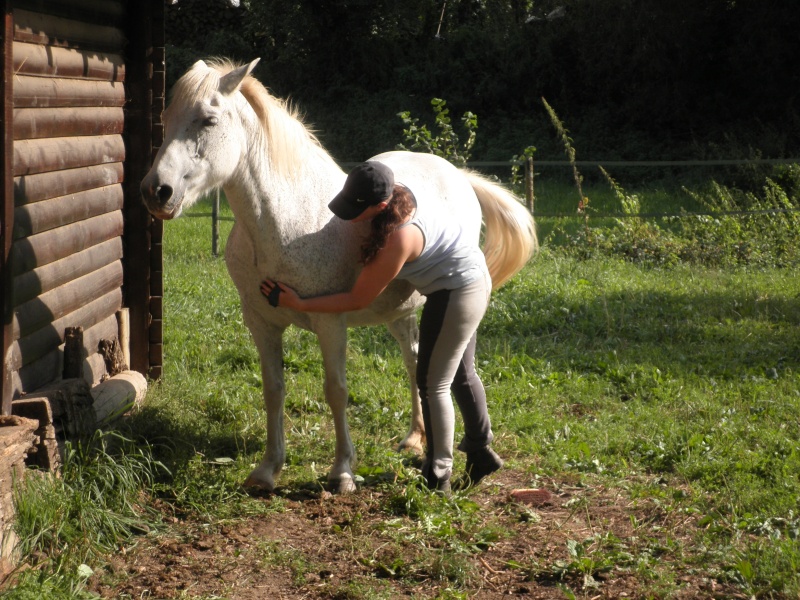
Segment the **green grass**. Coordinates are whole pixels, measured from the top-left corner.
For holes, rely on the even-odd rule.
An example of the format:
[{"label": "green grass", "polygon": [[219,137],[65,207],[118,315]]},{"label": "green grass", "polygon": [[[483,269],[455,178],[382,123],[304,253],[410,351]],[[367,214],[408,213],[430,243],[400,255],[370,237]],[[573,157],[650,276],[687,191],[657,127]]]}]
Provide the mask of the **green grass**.
[{"label": "green grass", "polygon": [[160,525],[157,513],[148,506],[143,491],[151,488],[157,475],[167,473],[162,464],[153,459],[147,447],[142,449],[117,433],[97,433],[90,438],[70,441],[66,447],[63,466],[59,477],[49,473],[31,473],[26,480],[26,485],[15,489],[14,499],[16,508],[14,530],[20,540],[17,550],[34,569],[26,572],[10,591],[10,597],[46,599],[91,597],[84,589],[85,581],[94,573],[88,564],[102,563],[103,555],[123,549],[134,537],[155,529]]},{"label": "green grass", "polygon": [[[498,449],[510,468],[526,472],[533,483],[545,479],[614,488],[631,504],[653,502],[666,514],[680,514],[697,522],[690,539],[655,540],[652,523],[632,522],[635,537],[622,541],[598,524],[594,538],[571,541],[565,550],[568,560],[555,562],[539,557],[514,565],[529,578],[590,577],[620,569],[637,574],[652,597],[668,597],[680,587],[674,573],[689,572],[728,583],[747,596],[794,599],[800,592],[800,281],[792,269],[765,267],[707,268],[682,264],[668,268],[645,267],[611,257],[578,258],[547,246],[522,273],[495,294],[479,333],[478,369],[487,387]],[[263,451],[265,428],[258,357],[241,317],[236,292],[220,258],[211,257],[209,218],[184,218],[165,225],[165,365],[163,381],[151,385],[145,407],[128,422],[126,436],[147,441],[151,452],[168,470],[152,468],[153,481],[140,483],[175,512],[213,524],[288,509],[280,495],[267,503],[243,494],[240,485]],[[340,531],[357,545],[362,534],[388,540],[384,553],[360,558],[376,578],[359,578],[337,589],[338,597],[392,597],[386,581],[420,579],[441,581],[441,597],[468,597],[477,576],[466,558],[513,533],[485,522],[467,495],[440,500],[419,487],[417,472],[392,451],[410,419],[406,377],[399,351],[385,328],[358,328],[349,332],[348,364],[351,404],[348,413],[359,458],[357,473],[368,481],[397,480],[386,484],[390,499],[377,509],[384,515],[380,531],[360,527],[356,515]],[[333,457],[333,430],[322,392],[322,363],[312,334],[290,328],[285,343],[288,456],[281,483],[288,490],[318,485]],[[273,548],[266,561],[289,568],[298,582],[317,567],[289,549]],[[40,571],[40,586],[54,585],[46,573],[64,574],[66,585],[81,562],[102,563],[86,546],[66,567]],[[27,533],[31,550],[53,558],[63,551],[56,542],[33,539],[42,523]],[[422,548],[413,560],[396,550],[404,543]],[[43,506],[43,518],[53,523],[57,506]],[[123,528],[107,537],[115,542],[131,534]],[[666,552],[673,558],[670,565],[657,559]]]},{"label": "green grass", "polygon": [[[798,590],[798,578],[790,569],[800,560],[798,545],[800,382],[800,283],[791,271],[780,269],[706,269],[695,265],[653,270],[609,257],[583,261],[545,250],[520,276],[496,294],[479,333],[479,369],[488,389],[498,446],[511,465],[541,475],[600,476],[618,486],[641,475],[686,482],[689,498],[680,501],[701,516],[704,529],[697,533],[720,569],[754,589]],[[244,477],[261,450],[264,434],[257,358],[239,315],[236,296],[222,266],[207,253],[207,224],[198,219],[171,224],[192,233],[178,247],[167,244],[168,334],[166,340],[167,369],[147,411],[162,411],[172,428],[178,405],[195,407],[185,415],[185,442],[208,458],[233,456],[236,466],[228,471],[231,484]],[[352,399],[350,417],[362,474],[398,467],[390,451],[408,417],[405,375],[397,349],[382,327],[351,330],[348,361]],[[289,457],[283,483],[310,481],[323,475],[332,455],[332,432],[321,390],[321,365],[312,335],[291,330],[286,346]],[[662,494],[657,485],[634,489],[636,495]],[[184,286],[172,279],[179,264]]]}]

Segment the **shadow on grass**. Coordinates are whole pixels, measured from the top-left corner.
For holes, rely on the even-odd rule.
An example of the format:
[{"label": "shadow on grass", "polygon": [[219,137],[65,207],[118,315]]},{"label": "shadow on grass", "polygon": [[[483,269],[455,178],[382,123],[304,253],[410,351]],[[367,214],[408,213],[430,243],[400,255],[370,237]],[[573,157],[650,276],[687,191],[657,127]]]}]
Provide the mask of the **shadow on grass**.
[{"label": "shadow on grass", "polygon": [[496,299],[482,325],[479,338],[487,359],[497,353],[546,361],[556,370],[575,370],[591,373],[608,373],[610,364],[631,369],[656,369],[675,376],[700,375],[722,379],[733,379],[747,376],[776,378],[781,372],[800,368],[800,299],[774,298],[749,291],[704,293],[651,291],[609,294],[584,300],[571,296],[520,289],[509,291]]}]

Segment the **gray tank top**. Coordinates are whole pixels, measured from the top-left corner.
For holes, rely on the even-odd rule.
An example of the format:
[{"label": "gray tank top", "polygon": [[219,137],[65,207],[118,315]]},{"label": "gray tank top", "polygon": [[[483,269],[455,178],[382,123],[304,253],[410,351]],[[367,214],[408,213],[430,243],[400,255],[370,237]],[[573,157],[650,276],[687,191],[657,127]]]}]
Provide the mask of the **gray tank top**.
[{"label": "gray tank top", "polygon": [[421,206],[417,201],[417,209],[411,220],[399,227],[414,225],[421,230],[424,240],[423,250],[418,258],[404,264],[396,278],[408,280],[422,295],[445,289],[457,289],[465,286],[474,281],[485,273],[487,269],[483,253],[478,245],[466,239],[463,228],[457,216],[442,210],[441,206],[423,202]]}]

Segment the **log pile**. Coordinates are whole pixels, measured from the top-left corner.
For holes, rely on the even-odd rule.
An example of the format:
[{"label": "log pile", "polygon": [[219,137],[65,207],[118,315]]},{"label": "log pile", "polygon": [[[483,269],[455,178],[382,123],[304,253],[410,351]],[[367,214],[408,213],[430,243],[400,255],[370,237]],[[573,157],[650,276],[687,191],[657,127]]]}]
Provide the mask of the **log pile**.
[{"label": "log pile", "polygon": [[13,401],[11,407],[13,416],[0,416],[0,581],[13,567],[13,551],[16,539],[9,526],[14,516],[13,485],[25,477],[26,467],[35,467],[42,471],[56,472],[62,464],[62,441],[66,438],[78,438],[90,435],[96,430],[111,427],[122,415],[142,402],[147,391],[147,382],[142,374],[128,369],[118,340],[102,340],[100,349],[110,376],[93,387],[82,377],[61,380]]},{"label": "log pile", "polygon": [[31,420],[16,416],[0,416],[0,575],[5,574],[12,567],[11,556],[16,540],[15,536],[10,526],[14,514],[13,493],[13,486],[24,478],[26,470],[26,460],[30,454],[35,454],[37,437],[35,432],[38,426],[38,421]]},{"label": "log pile", "polygon": [[123,315],[119,328],[120,338],[114,337],[99,340],[97,356],[102,357],[104,374],[100,383],[92,386],[87,382],[94,377],[86,377],[88,359],[83,327],[65,327],[62,379],[43,387],[12,402],[12,414],[34,420],[39,424],[35,434],[39,437],[37,456],[31,463],[44,470],[56,470],[60,465],[60,452],[57,440],[64,437],[78,437],[90,435],[97,429],[109,428],[125,413],[143,401],[147,388],[147,382],[143,375],[129,369],[127,362],[127,322]]},{"label": "log pile", "polygon": [[126,412],[142,403],[147,389],[147,382],[142,374],[125,369],[92,388],[83,378],[62,380],[12,402],[12,414],[35,420],[39,425],[36,430],[39,439],[37,455],[32,463],[45,470],[56,470],[60,464],[60,452],[57,440],[91,435],[95,430],[112,427]]}]

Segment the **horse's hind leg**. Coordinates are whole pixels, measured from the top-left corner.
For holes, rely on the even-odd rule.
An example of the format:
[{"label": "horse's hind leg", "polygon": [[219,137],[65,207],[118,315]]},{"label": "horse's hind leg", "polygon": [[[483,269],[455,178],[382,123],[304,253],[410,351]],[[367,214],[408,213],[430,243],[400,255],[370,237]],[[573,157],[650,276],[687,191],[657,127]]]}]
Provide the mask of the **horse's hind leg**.
[{"label": "horse's hind leg", "polygon": [[344,316],[336,315],[317,322],[313,328],[319,340],[325,373],[324,393],[331,411],[335,429],[336,443],[334,463],[328,475],[329,484],[341,493],[355,491],[356,487],[351,465],[355,462],[355,451],[350,437],[346,411],[348,396],[346,380],[346,347],[347,337]]},{"label": "horse's hind leg", "polygon": [[426,441],[419,392],[416,380],[417,359],[419,340],[419,331],[415,312],[387,324],[389,331],[399,344],[410,382],[412,411],[410,429],[405,439],[400,442],[398,450],[412,450],[420,455],[424,450]]}]

